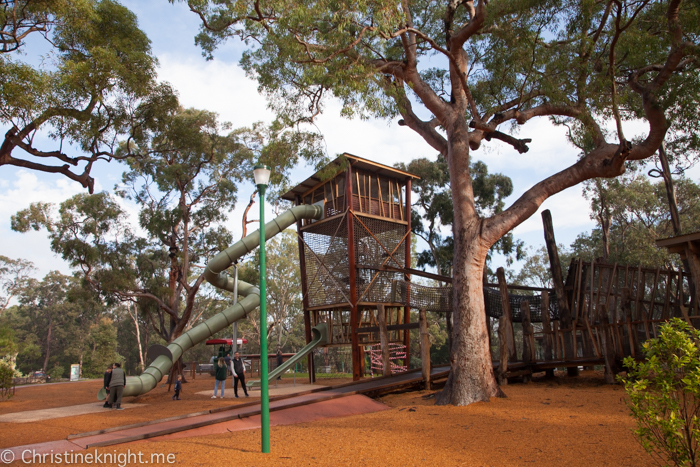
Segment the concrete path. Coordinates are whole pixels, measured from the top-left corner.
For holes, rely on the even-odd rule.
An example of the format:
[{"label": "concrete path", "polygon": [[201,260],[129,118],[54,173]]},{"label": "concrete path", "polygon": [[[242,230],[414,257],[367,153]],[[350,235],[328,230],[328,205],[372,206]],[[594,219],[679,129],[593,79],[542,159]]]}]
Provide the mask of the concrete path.
[{"label": "concrete path", "polygon": [[[103,408],[103,402],[94,403],[71,406],[36,410],[11,413],[0,415],[0,423],[24,423],[88,414],[108,411],[109,409]],[[137,404],[123,403],[122,407],[126,409],[141,407],[148,404]]]}]

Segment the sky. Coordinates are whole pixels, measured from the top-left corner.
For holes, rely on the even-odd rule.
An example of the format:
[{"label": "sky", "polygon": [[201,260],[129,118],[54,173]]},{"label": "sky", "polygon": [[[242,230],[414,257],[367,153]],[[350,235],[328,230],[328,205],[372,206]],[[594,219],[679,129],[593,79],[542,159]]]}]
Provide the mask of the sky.
[{"label": "sky", "polygon": [[[263,96],[258,94],[256,82],[246,76],[237,63],[245,46],[238,41],[230,40],[215,52],[214,60],[206,61],[193,40],[199,29],[199,19],[182,3],[171,4],[166,0],[121,0],[123,4],[137,14],[140,26],[151,39],[153,51],[159,60],[158,79],[172,84],[178,91],[182,105],[215,111],[235,128],[248,126],[257,121],[271,122],[273,117]],[[79,184],[60,176],[34,172],[9,166],[1,166],[0,175],[0,255],[31,260],[37,268],[36,276],[41,277],[53,269],[69,274],[71,268],[51,251],[44,232],[16,233],[9,228],[11,215],[37,201],[58,203],[85,190]],[[389,165],[421,157],[436,158],[436,152],[410,129],[398,125],[398,120],[350,120],[340,117],[340,104],[336,101],[329,101],[317,122],[318,129],[324,137],[328,155],[333,156],[345,152]],[[532,138],[529,152],[521,154],[499,141],[485,142],[481,149],[471,152],[472,158],[486,162],[491,173],[502,173],[512,178],[515,192],[506,201],[507,206],[537,182],[569,166],[576,161],[578,150],[566,142],[564,129],[541,119],[529,122],[520,129],[520,137]],[[551,209],[557,242],[568,245],[581,233],[595,227],[589,216],[589,205],[578,185],[547,199],[536,214],[514,229],[515,237],[536,248],[544,244],[540,211]],[[124,171],[124,165],[112,162],[97,164],[92,173],[96,180],[95,191],[112,190]],[[240,219],[246,203],[254,188],[251,182],[239,188],[239,203],[230,216],[229,225],[236,239],[240,236]],[[313,172],[309,167],[299,167],[292,172],[292,185],[302,181]],[[124,207],[134,217],[138,211],[135,206],[124,201]],[[688,175],[695,180],[700,179],[700,168],[696,167]],[[644,131],[642,126],[630,124],[632,134]],[[504,260],[498,257],[496,264]]]}]

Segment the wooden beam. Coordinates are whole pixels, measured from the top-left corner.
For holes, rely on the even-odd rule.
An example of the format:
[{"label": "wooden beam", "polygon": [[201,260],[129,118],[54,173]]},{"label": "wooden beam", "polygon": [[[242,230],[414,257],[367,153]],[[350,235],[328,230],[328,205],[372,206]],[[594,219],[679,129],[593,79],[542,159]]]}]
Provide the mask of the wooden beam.
[{"label": "wooden beam", "polygon": [[515,338],[512,323],[512,314],[508,294],[508,287],[505,278],[504,269],[501,267],[497,269],[497,277],[499,282],[502,310],[503,314],[507,316],[507,334],[506,334],[509,359],[512,363],[517,361],[517,356],[515,346]]},{"label": "wooden beam", "polygon": [[[543,210],[542,215],[545,238],[548,254],[550,261],[550,267],[557,297],[561,323],[562,328],[570,330],[563,333],[565,359],[572,360],[576,358],[574,351],[573,338],[571,330],[572,326],[572,320],[571,313],[565,292],[559,257],[554,234],[551,213],[549,210]],[[569,367],[568,372],[569,376],[578,376],[578,367]]]},{"label": "wooden beam", "polygon": [[430,355],[430,335],[428,329],[427,314],[425,309],[420,309],[419,312],[420,334],[421,352],[421,360],[422,374],[425,384],[425,389],[430,389],[431,366]]},{"label": "wooden beam", "polygon": [[380,346],[382,357],[382,362],[383,366],[382,371],[383,376],[389,376],[391,373],[391,366],[389,348],[389,338],[387,326],[385,306],[382,303],[377,306],[377,319],[379,326],[380,342]]}]

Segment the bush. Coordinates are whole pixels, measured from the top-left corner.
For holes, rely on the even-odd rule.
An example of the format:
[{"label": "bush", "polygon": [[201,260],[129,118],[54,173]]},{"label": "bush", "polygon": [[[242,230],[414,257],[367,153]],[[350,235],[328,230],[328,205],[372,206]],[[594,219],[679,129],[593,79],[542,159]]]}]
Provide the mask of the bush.
[{"label": "bush", "polygon": [[64,367],[63,367],[59,365],[54,366],[54,367],[47,371],[47,375],[51,380],[55,380],[59,379],[63,377],[65,371]]},{"label": "bush", "polygon": [[14,384],[14,372],[10,366],[4,362],[0,361],[0,400],[5,399],[10,399],[14,394],[13,388]]},{"label": "bush", "polygon": [[700,332],[678,318],[660,326],[658,338],[650,340],[643,344],[644,361],[637,362],[629,356],[624,362],[628,369],[627,377],[622,379],[629,398],[628,405],[638,425],[634,432],[647,452],[661,464],[671,463],[678,466],[695,466],[697,461],[698,437],[699,432],[698,423],[700,395]]}]

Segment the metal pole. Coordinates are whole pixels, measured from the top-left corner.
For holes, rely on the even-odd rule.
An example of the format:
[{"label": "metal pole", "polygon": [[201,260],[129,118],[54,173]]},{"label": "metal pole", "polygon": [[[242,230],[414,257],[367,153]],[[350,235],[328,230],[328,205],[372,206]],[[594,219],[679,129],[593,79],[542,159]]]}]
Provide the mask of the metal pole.
[{"label": "metal pole", "polygon": [[262,453],[270,453],[269,399],[268,375],[267,322],[266,297],[266,280],[264,210],[265,206],[265,185],[258,185],[260,200],[260,311],[260,359],[261,381],[261,438]]},{"label": "metal pole", "polygon": [[[234,306],[238,301],[238,268],[237,264],[234,264],[234,279],[233,302]],[[237,321],[232,324],[232,350],[234,353],[238,351],[237,344]],[[230,356],[233,357],[233,355]]]}]

